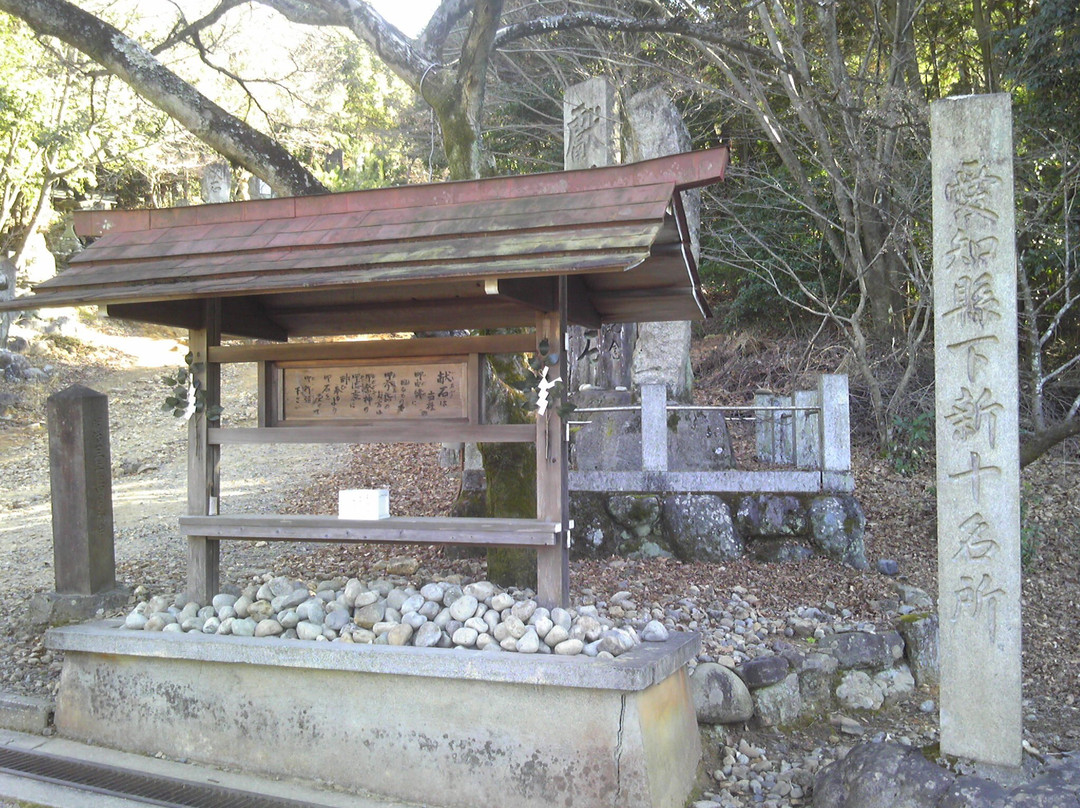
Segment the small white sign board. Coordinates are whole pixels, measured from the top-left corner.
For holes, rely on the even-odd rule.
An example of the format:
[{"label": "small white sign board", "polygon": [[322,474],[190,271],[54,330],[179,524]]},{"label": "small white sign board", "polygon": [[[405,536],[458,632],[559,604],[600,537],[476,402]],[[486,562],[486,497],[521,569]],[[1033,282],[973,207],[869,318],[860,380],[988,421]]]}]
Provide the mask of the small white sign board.
[{"label": "small white sign board", "polygon": [[389,489],[351,489],[339,491],[339,518],[347,519],[368,520],[384,519],[389,517]]}]

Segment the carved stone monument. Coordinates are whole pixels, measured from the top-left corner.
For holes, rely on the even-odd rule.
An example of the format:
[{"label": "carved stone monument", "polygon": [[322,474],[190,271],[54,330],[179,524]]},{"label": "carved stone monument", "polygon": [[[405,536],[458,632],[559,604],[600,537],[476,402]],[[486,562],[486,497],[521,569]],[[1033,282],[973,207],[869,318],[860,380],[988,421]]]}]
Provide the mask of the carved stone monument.
[{"label": "carved stone monument", "polygon": [[1010,95],[998,94],[946,99],[931,104],[933,195],[938,544],[941,684],[940,689],[941,752],[995,765],[1020,766],[1022,752],[1020,566],[1016,272]]},{"label": "carved stone monument", "polygon": [[[692,372],[690,363],[691,323],[685,322],[640,323],[632,359],[632,381],[635,386],[658,383],[667,385],[669,396],[677,401],[690,402],[692,392]],[[632,96],[627,105],[627,115],[631,137],[630,160],[639,161],[690,151],[691,145],[689,133],[677,109],[662,86],[656,86]],[[699,253],[700,211],[700,191],[683,193],[683,198],[695,261]]]},{"label": "carved stone monument", "polygon": [[204,204],[217,203],[231,202],[232,184],[232,175],[230,167],[226,162],[210,163],[204,168],[201,183],[201,195]]},{"label": "carved stone monument", "polygon": [[128,594],[116,588],[113,531],[111,473],[107,396],[80,385],[75,385],[49,397],[47,404],[55,583],[57,592],[36,596],[31,605],[31,616],[37,622],[60,622],[91,617],[100,609],[125,603]]},{"label": "carved stone monument", "polygon": [[[564,97],[564,169],[571,170],[613,165],[619,162],[618,136],[619,124],[616,107],[614,88],[606,78],[598,77],[567,88]],[[592,333],[579,326],[569,327],[571,368],[570,385],[573,391],[592,388],[608,392],[617,388],[630,389],[630,366],[637,329],[634,323],[606,324]],[[584,399],[577,397],[576,402],[584,404]]]}]

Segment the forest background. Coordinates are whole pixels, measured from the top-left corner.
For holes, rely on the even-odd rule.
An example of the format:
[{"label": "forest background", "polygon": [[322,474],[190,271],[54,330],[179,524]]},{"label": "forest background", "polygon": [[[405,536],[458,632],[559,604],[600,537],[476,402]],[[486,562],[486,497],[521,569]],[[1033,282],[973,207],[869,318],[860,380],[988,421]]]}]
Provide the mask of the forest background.
[{"label": "forest background", "polygon": [[75,4],[62,0],[0,0],[0,174],[0,252],[21,266],[30,236],[41,230],[62,253],[63,212],[105,199],[119,207],[166,206],[197,200],[201,166],[225,158],[243,195],[247,175],[263,179],[279,196],[562,168],[562,98],[565,87],[599,74],[611,79],[621,100],[660,83],[683,113],[696,149],[730,141],[734,160],[726,182],[705,192],[701,274],[718,315],[712,329],[768,326],[801,339],[807,362],[821,343],[843,346],[834,368],[851,373],[857,421],[880,450],[902,465],[933,440],[929,102],[964,93],[1009,92],[1014,100],[1023,464],[1080,431],[1080,113],[1080,4],[1075,0],[751,0],[442,0],[416,30],[396,28],[363,0],[116,0]]}]

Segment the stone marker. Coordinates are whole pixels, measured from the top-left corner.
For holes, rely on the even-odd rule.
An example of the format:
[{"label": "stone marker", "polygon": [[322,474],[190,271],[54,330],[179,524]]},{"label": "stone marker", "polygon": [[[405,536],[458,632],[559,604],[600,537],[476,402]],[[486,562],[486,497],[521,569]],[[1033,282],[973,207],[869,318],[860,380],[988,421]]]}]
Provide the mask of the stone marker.
[{"label": "stone marker", "polygon": [[111,474],[107,396],[80,385],[74,385],[49,397],[47,403],[55,580],[58,593],[90,595],[115,587]]},{"label": "stone marker", "polygon": [[941,752],[990,764],[1019,767],[1022,751],[1017,338],[1016,277],[1010,95],[998,94],[945,99],[931,104],[933,197],[937,477]]},{"label": "stone marker", "polygon": [[226,162],[208,164],[204,169],[201,184],[201,195],[204,204],[217,203],[223,203],[231,201],[232,182],[232,175],[230,167]]},{"label": "stone marker", "polygon": [[[573,170],[615,165],[619,162],[618,136],[619,124],[613,85],[606,78],[597,77],[567,88],[564,95],[564,169]],[[570,341],[570,389],[574,392],[583,386],[606,390],[630,387],[630,366],[636,334],[636,325],[632,323],[616,323],[600,326],[595,336],[587,337],[583,326],[571,326],[568,330]],[[592,349],[597,349],[591,357],[581,355]]]},{"label": "stone marker", "polygon": [[[691,402],[693,380],[690,359],[691,330],[689,321],[640,323],[632,361],[632,380],[635,385],[666,383],[671,399],[686,403]],[[664,87],[657,86],[631,96],[627,106],[627,115],[631,137],[630,160],[639,161],[690,151],[692,146],[688,130]],[[682,193],[694,262],[698,260],[700,223],[700,190]]]}]

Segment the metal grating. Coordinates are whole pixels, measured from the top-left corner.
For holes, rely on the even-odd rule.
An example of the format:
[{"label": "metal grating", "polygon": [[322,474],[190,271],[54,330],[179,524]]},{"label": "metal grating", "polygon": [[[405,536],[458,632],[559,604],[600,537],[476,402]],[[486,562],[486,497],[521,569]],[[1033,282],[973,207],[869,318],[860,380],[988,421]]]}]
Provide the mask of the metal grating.
[{"label": "metal grating", "polygon": [[29,778],[57,785],[71,787],[106,795],[130,799],[168,808],[312,808],[312,804],[209,784],[196,783],[166,776],[154,775],[139,771],[32,751],[0,747],[0,772]]}]

